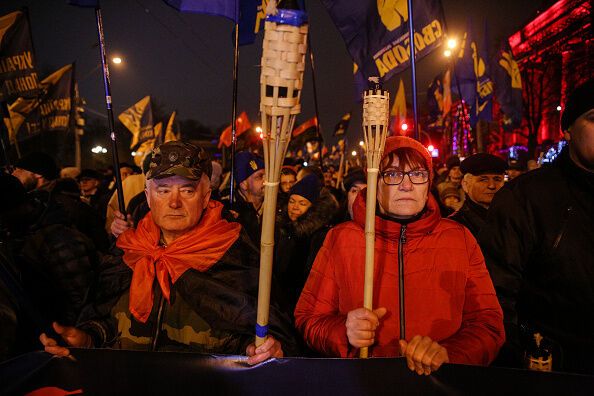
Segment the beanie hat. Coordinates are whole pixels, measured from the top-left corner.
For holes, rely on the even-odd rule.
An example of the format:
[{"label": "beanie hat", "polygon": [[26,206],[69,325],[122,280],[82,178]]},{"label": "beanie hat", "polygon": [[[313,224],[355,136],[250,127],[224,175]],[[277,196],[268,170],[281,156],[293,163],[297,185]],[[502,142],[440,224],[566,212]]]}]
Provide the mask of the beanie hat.
[{"label": "beanie hat", "polygon": [[348,192],[354,184],[358,183],[362,184],[366,184],[367,182],[366,176],[362,168],[356,167],[350,169],[348,173],[343,180],[343,185],[346,192]]},{"label": "beanie hat", "polygon": [[459,157],[454,155],[455,156],[450,156],[446,161],[446,166],[449,172],[453,167],[462,165]]},{"label": "beanie hat", "polygon": [[243,151],[235,154],[234,174],[236,183],[239,184],[251,176],[252,174],[261,169],[264,169],[264,160],[260,157],[248,151]]},{"label": "beanie hat", "polygon": [[15,165],[17,167],[42,176],[46,179],[53,180],[59,177],[59,171],[53,158],[47,154],[42,152],[32,152],[22,157]]},{"label": "beanie hat", "polygon": [[429,173],[429,181],[433,180],[433,174],[432,157],[428,151],[421,143],[414,139],[404,136],[391,136],[386,139],[384,152],[381,160],[383,161],[389,154],[397,149],[407,147],[413,149],[422,155],[426,162]]},{"label": "beanie hat", "polygon": [[448,185],[439,193],[439,197],[442,202],[445,202],[445,199],[449,197],[457,197],[460,201],[460,193],[458,189],[453,185]]},{"label": "beanie hat", "polygon": [[293,186],[290,191],[288,195],[298,195],[303,197],[310,201],[312,204],[316,202],[319,197],[321,189],[321,184],[319,178],[314,174],[309,174],[302,179]]},{"label": "beanie hat", "polygon": [[588,111],[594,108],[594,79],[590,79],[590,80],[578,87],[572,92],[567,101],[561,119],[561,128],[563,131],[567,131],[571,125],[575,122],[575,120]]}]

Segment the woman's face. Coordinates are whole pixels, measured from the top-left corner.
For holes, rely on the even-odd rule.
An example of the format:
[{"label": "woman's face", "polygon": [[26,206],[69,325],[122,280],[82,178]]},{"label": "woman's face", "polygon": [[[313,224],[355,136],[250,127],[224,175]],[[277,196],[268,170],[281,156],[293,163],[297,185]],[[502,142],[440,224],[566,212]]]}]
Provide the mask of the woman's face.
[{"label": "woman's face", "polygon": [[[397,218],[408,218],[414,216],[423,210],[427,202],[429,185],[428,181],[416,184],[411,181],[416,180],[418,183],[418,173],[413,176],[405,174],[401,182],[396,185],[389,185],[384,181],[385,177],[389,179],[389,174],[394,175],[400,171],[409,172],[413,171],[428,172],[424,167],[416,166],[411,167],[407,164],[404,168],[400,167],[398,157],[395,157],[392,163],[387,166],[379,175],[377,198],[381,213]],[[381,175],[387,174],[386,177]]]},{"label": "woman's face", "polygon": [[312,204],[309,200],[301,196],[296,194],[292,194],[289,199],[288,204],[288,215],[291,221],[295,221],[304,214],[308,211]]}]

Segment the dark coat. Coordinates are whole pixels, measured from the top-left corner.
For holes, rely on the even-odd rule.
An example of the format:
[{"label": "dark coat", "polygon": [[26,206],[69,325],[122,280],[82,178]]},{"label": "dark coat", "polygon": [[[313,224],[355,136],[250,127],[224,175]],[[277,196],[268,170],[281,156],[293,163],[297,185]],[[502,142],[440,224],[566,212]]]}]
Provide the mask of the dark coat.
[{"label": "dark coat", "polygon": [[[245,201],[241,195],[236,190],[233,204],[231,205],[229,200],[229,196],[221,200],[224,206],[225,212],[228,214],[224,216],[226,220],[240,223],[246,231],[254,245],[259,249],[261,236],[261,232],[260,217],[257,210],[253,206],[251,203]],[[231,211],[236,213],[234,214],[230,214]]]},{"label": "dark coat", "polygon": [[571,160],[567,148],[551,166],[526,173],[507,184],[497,193],[490,207],[487,222],[479,234],[479,240],[501,304],[504,312],[508,341],[505,354],[517,364],[522,354],[519,326],[526,326],[552,340],[562,348],[562,353],[553,354],[553,369],[594,373],[594,315],[594,205],[594,175],[576,166]]},{"label": "dark coat", "polygon": [[[160,333],[155,350],[179,350],[225,354],[244,354],[247,346],[254,340],[259,276],[259,255],[243,229],[240,238],[235,242],[218,262],[204,273],[191,269],[185,272],[171,288],[171,304],[166,304],[160,324],[156,326],[161,296],[159,285],[152,288],[155,294],[152,313],[145,324],[137,321],[129,312],[119,311],[127,317],[130,334],[153,338],[157,327]],[[128,296],[133,272],[122,260],[123,250],[114,247],[111,255],[105,257],[98,282],[94,291],[93,303],[86,306],[80,318],[78,327],[90,333],[96,347],[110,347],[127,349],[119,325],[122,317],[117,318],[117,305]],[[273,286],[271,298],[269,333],[281,342],[285,355],[293,356],[298,354],[295,332],[285,308],[279,305],[278,293]],[[192,343],[185,344],[173,341],[168,335],[165,324],[177,321],[179,329],[189,326],[198,334],[196,314],[203,325],[206,321],[210,334],[216,334],[227,340],[216,349],[206,349],[203,345]],[[183,303],[186,314],[178,317],[168,317],[180,312],[179,305]],[[132,349],[148,349],[147,345],[131,345]]]},{"label": "dark coat", "polygon": [[300,295],[316,255],[323,243],[326,234],[331,225],[331,221],[335,215],[338,208],[338,202],[329,192],[323,191],[321,195],[308,211],[295,221],[291,221],[288,216],[286,206],[277,217],[277,233],[275,255],[274,273],[281,286],[290,306],[294,308]]},{"label": "dark coat", "polygon": [[482,206],[473,201],[467,196],[462,207],[458,211],[447,217],[467,227],[476,239],[480,231],[486,221],[488,210]]}]

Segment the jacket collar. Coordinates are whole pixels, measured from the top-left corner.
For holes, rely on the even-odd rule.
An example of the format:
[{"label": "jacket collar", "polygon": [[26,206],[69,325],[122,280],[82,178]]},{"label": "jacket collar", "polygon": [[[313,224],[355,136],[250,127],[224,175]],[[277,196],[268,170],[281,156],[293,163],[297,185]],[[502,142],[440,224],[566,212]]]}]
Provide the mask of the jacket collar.
[{"label": "jacket collar", "polygon": [[[407,236],[418,236],[430,233],[438,224],[441,219],[438,204],[432,194],[429,192],[427,203],[423,213],[418,220],[407,223]],[[391,240],[398,239],[400,235],[401,223],[394,219],[393,220],[376,214],[375,219],[375,231],[377,235],[385,239]],[[365,200],[366,194],[366,189],[360,191],[353,205],[354,222],[364,229],[365,225],[365,220],[366,204]]]}]

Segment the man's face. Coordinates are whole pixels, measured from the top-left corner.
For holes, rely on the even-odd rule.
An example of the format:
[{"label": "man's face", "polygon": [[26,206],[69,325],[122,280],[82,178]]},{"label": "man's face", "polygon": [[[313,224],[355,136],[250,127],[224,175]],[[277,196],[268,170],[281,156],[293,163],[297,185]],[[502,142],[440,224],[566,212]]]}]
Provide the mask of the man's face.
[{"label": "man's face", "polygon": [[[396,218],[406,218],[411,217],[421,212],[427,202],[429,183],[417,184],[412,183],[409,176],[405,175],[401,183],[397,185],[386,185],[380,172],[379,178],[377,198],[381,212]],[[407,164],[403,169],[399,167],[399,160],[396,156],[393,163],[386,167],[382,172],[388,172],[392,170],[403,170],[406,172],[413,170]],[[416,166],[414,170],[427,170]]]},{"label": "man's face", "polygon": [[448,176],[451,182],[459,186],[462,180],[463,175],[460,169],[460,166],[455,166],[450,169]]},{"label": "man's face", "polygon": [[590,172],[594,172],[594,108],[579,117],[573,124],[570,129],[570,131],[565,133],[565,137],[569,142],[570,157],[576,164]]},{"label": "man's face", "polygon": [[507,172],[510,181],[511,180],[512,180],[524,173],[522,170],[516,169],[508,169]]},{"label": "man's face", "polygon": [[495,194],[504,184],[504,175],[500,174],[486,174],[477,176],[473,175],[465,177],[462,184],[464,190],[472,201],[486,208],[488,208]]},{"label": "man's face", "polygon": [[12,175],[18,178],[23,185],[26,191],[31,191],[37,188],[40,184],[41,176],[27,170],[20,168],[15,168]]},{"label": "man's face", "polygon": [[134,173],[132,168],[126,167],[122,167],[124,168],[120,168],[120,173],[122,181],[126,179],[126,178]]},{"label": "man's face", "polygon": [[296,220],[308,211],[312,204],[309,200],[301,196],[302,195],[292,194],[289,199],[288,204],[288,215],[291,221],[295,221]]},{"label": "man's face", "polygon": [[285,193],[288,193],[292,187],[296,182],[296,177],[294,174],[288,173],[290,174],[281,174],[280,183],[281,191]]},{"label": "man's face", "polygon": [[264,195],[264,182],[265,170],[261,169],[253,173],[250,177],[249,177],[241,183],[242,187],[246,192],[248,196],[254,198],[263,199]]},{"label": "man's face", "polygon": [[333,172],[327,171],[328,172],[324,172],[324,182],[325,186],[332,186],[333,184]]},{"label": "man's face", "polygon": [[347,193],[347,206],[350,217],[353,218],[353,214],[352,207],[355,200],[355,199],[360,191],[364,189],[367,185],[364,183],[354,183],[351,187]]},{"label": "man's face", "polygon": [[82,192],[85,193],[90,193],[99,186],[100,183],[99,180],[92,178],[85,178],[87,177],[80,179],[80,187]]},{"label": "man's face", "polygon": [[161,229],[165,235],[165,233],[181,235],[193,228],[200,221],[203,211],[206,207],[210,198],[210,182],[207,175],[203,174],[200,181],[193,181],[180,176],[174,176],[161,179],[151,179],[147,185],[146,193],[148,204],[151,210],[152,217],[155,222]]}]

